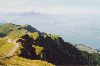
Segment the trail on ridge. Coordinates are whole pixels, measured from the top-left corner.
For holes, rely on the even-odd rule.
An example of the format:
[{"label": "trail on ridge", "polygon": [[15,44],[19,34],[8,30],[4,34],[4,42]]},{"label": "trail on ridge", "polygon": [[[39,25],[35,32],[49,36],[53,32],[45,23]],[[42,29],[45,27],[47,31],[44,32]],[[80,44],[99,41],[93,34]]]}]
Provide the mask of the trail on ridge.
[{"label": "trail on ridge", "polygon": [[6,57],[14,56],[12,55],[16,52],[20,45],[20,42],[17,43],[17,41],[16,43],[17,39],[13,40],[12,39],[8,39],[8,43],[11,43],[15,45],[11,50],[10,52],[6,54]]}]

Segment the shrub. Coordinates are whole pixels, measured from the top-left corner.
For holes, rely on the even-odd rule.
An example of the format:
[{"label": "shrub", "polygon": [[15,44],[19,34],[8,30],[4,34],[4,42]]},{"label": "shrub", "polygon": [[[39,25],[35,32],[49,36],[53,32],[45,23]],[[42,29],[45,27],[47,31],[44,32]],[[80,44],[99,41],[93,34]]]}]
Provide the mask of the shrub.
[{"label": "shrub", "polygon": [[42,54],[42,53],[44,49],[44,48],[39,46],[33,45],[31,46],[36,49],[35,50],[35,51],[37,55]]},{"label": "shrub", "polygon": [[29,34],[31,38],[32,37],[35,41],[39,36],[38,32],[33,32],[35,33],[31,33]]}]

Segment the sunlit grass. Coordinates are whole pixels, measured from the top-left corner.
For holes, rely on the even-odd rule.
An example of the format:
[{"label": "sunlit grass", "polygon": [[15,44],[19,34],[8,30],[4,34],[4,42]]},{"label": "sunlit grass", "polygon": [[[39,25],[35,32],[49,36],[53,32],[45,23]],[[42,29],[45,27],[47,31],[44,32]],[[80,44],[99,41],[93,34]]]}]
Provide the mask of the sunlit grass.
[{"label": "sunlit grass", "polygon": [[12,44],[6,43],[1,46],[0,47],[0,56],[4,56],[11,51],[11,49],[16,45]]},{"label": "sunlit grass", "polygon": [[13,32],[10,34],[8,36],[13,39],[20,38],[27,33],[26,32],[25,30],[18,30],[20,31]]},{"label": "sunlit grass", "polygon": [[4,37],[6,38],[0,38],[0,57],[3,57],[4,56],[11,51],[11,50],[15,45],[7,42],[8,38]]},{"label": "sunlit grass", "polygon": [[29,33],[30,37],[32,37],[35,41],[39,36],[38,32],[33,32],[35,33]]},{"label": "sunlit grass", "polygon": [[35,50],[35,51],[37,55],[41,54],[43,52],[44,48],[39,46],[33,45],[31,46],[36,49]]},{"label": "sunlit grass", "polygon": [[54,66],[54,65],[45,61],[37,60],[31,60],[20,57],[16,56],[13,57],[9,59],[4,60],[3,62],[4,64],[9,66],[10,65],[25,66]]}]

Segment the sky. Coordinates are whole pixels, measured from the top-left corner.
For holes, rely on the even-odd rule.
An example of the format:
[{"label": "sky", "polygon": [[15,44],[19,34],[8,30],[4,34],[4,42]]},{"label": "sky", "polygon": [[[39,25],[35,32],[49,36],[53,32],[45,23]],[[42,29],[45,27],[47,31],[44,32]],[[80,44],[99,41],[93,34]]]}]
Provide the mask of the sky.
[{"label": "sky", "polygon": [[36,28],[42,32],[44,32],[54,34],[59,34],[65,41],[70,42],[74,44],[84,44],[91,47],[100,49],[100,17],[100,0],[0,0],[0,22],[12,22],[16,24],[21,24],[21,25],[25,24],[29,24]]}]

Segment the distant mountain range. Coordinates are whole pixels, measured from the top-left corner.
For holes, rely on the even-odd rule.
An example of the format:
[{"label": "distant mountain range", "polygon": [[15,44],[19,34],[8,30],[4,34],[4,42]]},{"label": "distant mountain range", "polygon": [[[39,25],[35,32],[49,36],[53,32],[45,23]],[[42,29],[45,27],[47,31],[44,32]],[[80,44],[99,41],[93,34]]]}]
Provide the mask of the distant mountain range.
[{"label": "distant mountain range", "polygon": [[22,26],[10,23],[7,23],[0,26],[0,65],[9,65],[27,66],[32,66],[38,64],[37,66],[46,66],[63,65],[99,65],[100,63],[100,55],[97,50],[91,48],[84,45],[76,44],[78,45],[72,46],[74,45],[68,42],[66,42],[58,35],[54,35],[48,34],[44,32],[41,32],[35,28],[30,25],[27,24]]},{"label": "distant mountain range", "polygon": [[89,53],[97,53],[98,51],[97,50],[90,47],[88,47],[82,44],[75,44],[75,47],[80,50],[83,51],[87,51]]},{"label": "distant mountain range", "polygon": [[75,47],[80,50],[83,51],[87,51],[89,53],[100,53],[100,50],[99,49],[95,49],[90,47],[88,47],[83,44],[75,44]]}]

